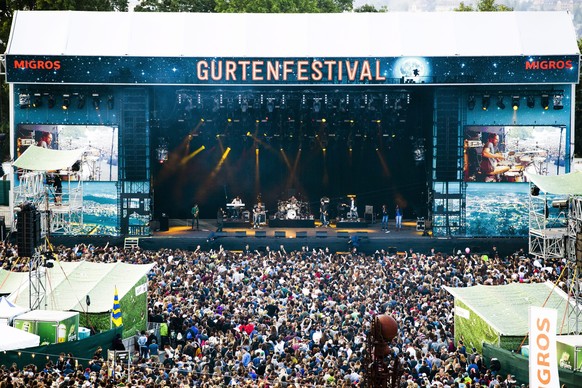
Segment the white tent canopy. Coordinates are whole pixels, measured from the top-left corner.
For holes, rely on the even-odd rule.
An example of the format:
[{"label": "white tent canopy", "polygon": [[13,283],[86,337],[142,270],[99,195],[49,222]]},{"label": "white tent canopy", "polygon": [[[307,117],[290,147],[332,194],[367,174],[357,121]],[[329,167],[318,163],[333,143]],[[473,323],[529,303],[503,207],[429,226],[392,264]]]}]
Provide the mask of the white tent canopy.
[{"label": "white tent canopy", "polygon": [[38,335],[26,332],[22,330],[17,329],[10,326],[0,325],[0,351],[6,351],[11,350],[28,348],[32,347],[39,346],[40,342],[40,338]]},{"label": "white tent canopy", "polygon": [[[100,313],[109,311],[112,307],[115,287],[117,287],[120,300],[127,292],[134,292],[134,288],[141,278],[150,271],[154,264],[142,265],[136,265],[121,263],[98,263],[81,261],[79,262],[57,262],[53,268],[46,268],[47,284],[46,301],[48,310],[75,311],[93,313]],[[11,284],[21,284],[17,289],[4,290],[4,284],[0,285],[0,293],[12,292],[8,298],[11,302],[24,306],[29,306],[29,283],[15,281]],[[86,295],[90,297],[91,303],[89,307],[86,306],[85,299]],[[23,274],[28,280],[28,273]],[[18,277],[16,272],[11,275]]]},{"label": "white tent canopy", "polygon": [[527,178],[534,184],[539,187],[541,191],[551,194],[582,195],[582,171],[578,171],[567,174],[554,176],[544,176],[532,173],[526,171]]},{"label": "white tent canopy", "polygon": [[14,15],[10,41],[5,54],[13,55],[89,56],[150,57],[326,57],[476,56],[578,55],[576,34],[571,15],[566,12],[436,12],[428,13],[414,12],[303,14],[178,13],[50,11],[17,11]]},{"label": "white tent canopy", "polygon": [[0,299],[0,325],[5,324],[9,324],[14,317],[18,315],[28,311],[27,308],[20,307],[8,301],[6,297],[2,296]]},{"label": "white tent canopy", "polygon": [[38,171],[53,171],[67,169],[81,159],[84,151],[83,149],[71,150],[54,150],[36,146],[31,146],[27,148],[13,164],[15,167],[27,170]]},{"label": "white tent canopy", "polygon": [[[453,295],[457,299],[470,308],[499,333],[505,336],[520,336],[525,335],[529,332],[528,312],[530,306],[546,307],[556,309],[560,318],[557,329],[557,334],[567,334],[568,327],[575,327],[575,322],[565,313],[569,305],[568,296],[551,282],[543,283],[513,283],[505,285],[493,286],[479,285],[471,287],[444,287],[446,291]],[[571,319],[570,326],[567,319]]]}]

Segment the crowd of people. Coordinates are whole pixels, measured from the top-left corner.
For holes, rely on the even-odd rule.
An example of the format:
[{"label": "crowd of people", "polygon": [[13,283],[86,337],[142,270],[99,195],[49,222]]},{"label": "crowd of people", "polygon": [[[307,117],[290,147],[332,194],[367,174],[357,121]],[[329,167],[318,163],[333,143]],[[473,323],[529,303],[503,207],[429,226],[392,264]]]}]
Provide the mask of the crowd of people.
[{"label": "crowd of people", "polygon": [[[283,246],[276,250],[235,252],[222,249],[189,251],[165,249],[153,252],[139,249],[127,250],[112,246],[102,247],[80,245],[73,248],[58,247],[59,259],[65,261],[85,260],[103,262],[156,263],[149,275],[148,294],[149,321],[157,331],[136,334],[130,373],[118,366],[114,383],[130,386],[217,387],[231,386],[252,387],[340,387],[363,386],[366,375],[367,339],[373,317],[377,314],[389,313],[399,324],[398,334],[391,343],[392,353],[404,367],[399,387],[504,387],[517,386],[511,375],[501,376],[468,344],[454,340],[453,299],[443,286],[463,287],[480,284],[499,285],[514,282],[532,282],[555,281],[563,269],[561,262],[541,263],[521,252],[501,258],[494,249],[488,258],[463,252],[452,254],[409,251],[407,255],[391,255],[382,250],[370,255],[358,252],[333,253],[325,249],[305,248],[287,253]],[[20,386],[107,386],[111,383],[105,371],[103,355],[97,355],[88,364],[81,362],[65,371],[52,364],[41,370],[3,366],[0,370],[0,387]],[[4,247],[1,257],[4,269],[18,266],[10,247]]]}]

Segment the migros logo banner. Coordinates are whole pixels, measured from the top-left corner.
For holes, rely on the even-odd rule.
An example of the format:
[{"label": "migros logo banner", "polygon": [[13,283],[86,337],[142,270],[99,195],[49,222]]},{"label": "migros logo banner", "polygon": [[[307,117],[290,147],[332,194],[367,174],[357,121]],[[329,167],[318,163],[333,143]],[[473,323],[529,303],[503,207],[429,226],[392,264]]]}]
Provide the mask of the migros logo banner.
[{"label": "migros logo banner", "polygon": [[573,64],[572,60],[540,60],[536,61],[525,61],[525,70],[554,70],[571,69],[573,68]]},{"label": "migros logo banner", "polygon": [[61,67],[61,62],[58,60],[20,60],[16,59],[12,62],[15,69],[21,69],[42,70],[59,70]]}]

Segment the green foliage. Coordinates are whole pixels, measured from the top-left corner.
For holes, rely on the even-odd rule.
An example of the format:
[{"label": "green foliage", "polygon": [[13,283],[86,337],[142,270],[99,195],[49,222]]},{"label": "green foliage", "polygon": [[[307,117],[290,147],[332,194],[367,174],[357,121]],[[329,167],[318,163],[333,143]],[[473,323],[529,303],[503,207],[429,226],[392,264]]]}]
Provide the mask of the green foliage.
[{"label": "green foliage", "polygon": [[336,13],[353,10],[353,0],[216,0],[215,12],[236,13]]},{"label": "green foliage", "polygon": [[496,4],[495,1],[497,0],[479,0],[477,4],[475,9],[470,5],[465,5],[464,2],[459,3],[459,7],[454,9],[454,11],[466,12],[477,11],[484,12],[507,11],[513,11],[513,8],[507,6],[502,4]]},{"label": "green foliage", "polygon": [[454,9],[454,11],[465,12],[470,12],[474,11],[473,7],[470,5],[465,5],[464,2],[461,2],[459,5],[459,7]]},{"label": "green foliage", "polygon": [[216,4],[216,0],[161,0],[163,1],[155,0],[142,0],[134,9],[134,11],[141,12],[192,12],[207,13],[215,11]]},{"label": "green foliage", "polygon": [[378,9],[373,5],[367,4],[365,4],[360,7],[354,9],[354,12],[361,13],[373,13],[384,12],[388,12],[388,10],[387,6],[383,6],[379,9]]}]

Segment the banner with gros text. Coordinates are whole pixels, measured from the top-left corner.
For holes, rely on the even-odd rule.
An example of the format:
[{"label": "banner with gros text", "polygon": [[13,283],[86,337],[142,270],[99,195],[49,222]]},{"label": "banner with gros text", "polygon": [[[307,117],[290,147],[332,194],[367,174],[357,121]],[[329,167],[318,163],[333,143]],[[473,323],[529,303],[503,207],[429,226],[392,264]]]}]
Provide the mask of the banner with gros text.
[{"label": "banner with gros text", "polygon": [[559,388],[559,382],[556,346],[557,310],[553,309],[531,306],[529,310],[529,388]]},{"label": "banner with gros text", "polygon": [[311,58],[237,58],[148,57],[62,56],[6,55],[6,80],[11,83],[107,84],[205,85],[288,85],[306,85],[381,86],[409,84],[445,85],[450,84],[540,84],[577,83],[579,78],[579,55],[563,56],[447,57],[419,57]]}]

